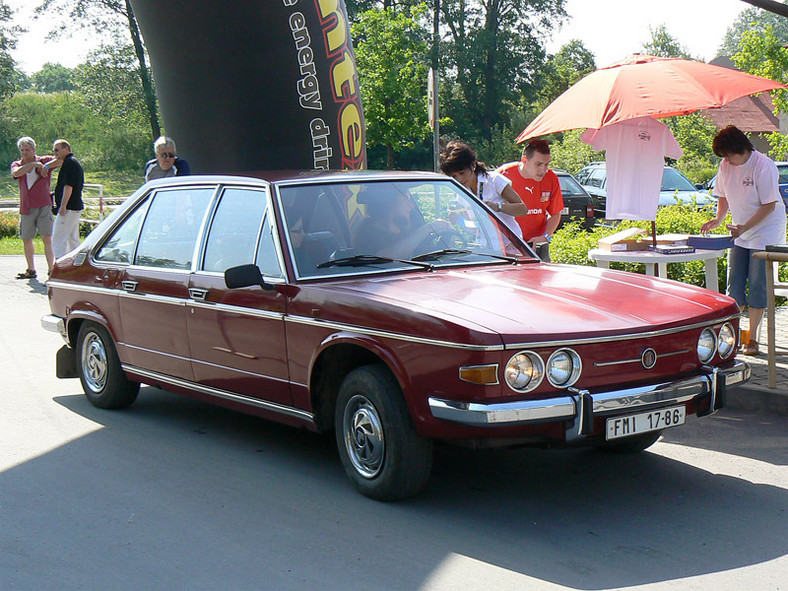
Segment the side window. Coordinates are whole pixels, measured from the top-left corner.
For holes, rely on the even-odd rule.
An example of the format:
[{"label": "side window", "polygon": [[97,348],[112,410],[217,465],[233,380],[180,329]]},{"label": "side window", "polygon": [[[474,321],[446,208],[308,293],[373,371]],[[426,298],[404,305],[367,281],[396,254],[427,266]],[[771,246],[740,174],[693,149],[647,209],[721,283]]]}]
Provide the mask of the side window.
[{"label": "side window", "polygon": [[222,272],[231,267],[254,262],[255,248],[266,206],[266,191],[243,188],[226,188],[223,193],[210,227],[202,268],[205,271]]},{"label": "side window", "polygon": [[139,232],[140,226],[149,202],[145,202],[142,206],[139,207],[118,226],[109,238],[99,250],[95,257],[96,261],[130,264],[133,258]]},{"label": "side window", "polygon": [[135,263],[142,266],[177,269],[190,269],[196,242],[203,219],[214,192],[214,188],[186,188],[182,189],[158,191],[154,197],[142,228]]},{"label": "side window", "polygon": [[281,278],[283,275],[278,259],[276,246],[273,235],[273,230],[270,216],[265,217],[256,259],[256,263],[263,275],[267,277],[274,277]]},{"label": "side window", "polygon": [[600,168],[593,171],[590,175],[587,184],[590,186],[600,188],[603,186],[604,177],[606,172],[605,169]]}]

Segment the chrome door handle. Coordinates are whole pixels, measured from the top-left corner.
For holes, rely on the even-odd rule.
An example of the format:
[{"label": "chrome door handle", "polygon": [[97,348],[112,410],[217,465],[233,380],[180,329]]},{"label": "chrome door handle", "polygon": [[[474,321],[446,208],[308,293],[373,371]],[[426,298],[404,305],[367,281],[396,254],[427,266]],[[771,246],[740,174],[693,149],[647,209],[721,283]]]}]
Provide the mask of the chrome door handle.
[{"label": "chrome door handle", "polygon": [[189,288],[189,294],[192,299],[201,301],[205,300],[209,292],[209,289],[195,288]]},{"label": "chrome door handle", "polygon": [[130,281],[126,280],[121,282],[122,286],[123,289],[128,292],[135,292],[138,285],[138,282],[134,281]]}]

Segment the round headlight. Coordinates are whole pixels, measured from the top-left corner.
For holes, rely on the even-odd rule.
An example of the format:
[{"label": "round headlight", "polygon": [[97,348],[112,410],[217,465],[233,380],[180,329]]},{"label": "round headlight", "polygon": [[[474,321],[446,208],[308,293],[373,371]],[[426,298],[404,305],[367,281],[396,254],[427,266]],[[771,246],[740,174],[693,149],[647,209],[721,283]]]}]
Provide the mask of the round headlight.
[{"label": "round headlight", "polygon": [[535,353],[528,351],[518,353],[511,357],[507,364],[504,372],[505,380],[509,387],[518,392],[527,392],[532,390],[539,386],[543,379],[544,375],[544,364],[541,358]]},{"label": "round headlight", "polygon": [[559,349],[554,352],[548,360],[547,367],[547,377],[550,383],[556,387],[568,387],[574,384],[580,376],[582,365],[579,355],[573,349]]},{"label": "round headlight", "polygon": [[713,330],[709,328],[705,328],[700,334],[697,345],[697,353],[701,362],[705,363],[711,360],[715,353],[717,343],[716,336]]},{"label": "round headlight", "polygon": [[724,359],[730,356],[733,351],[734,351],[736,342],[734,327],[729,323],[725,323],[721,328],[719,333],[718,348],[720,356]]}]

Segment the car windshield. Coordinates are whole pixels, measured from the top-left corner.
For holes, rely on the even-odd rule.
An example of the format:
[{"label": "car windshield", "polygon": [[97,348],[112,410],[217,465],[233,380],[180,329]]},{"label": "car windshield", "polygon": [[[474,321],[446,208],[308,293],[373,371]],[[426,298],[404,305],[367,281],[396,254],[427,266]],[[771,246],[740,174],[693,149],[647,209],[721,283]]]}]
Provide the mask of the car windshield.
[{"label": "car windshield", "polygon": [[574,178],[568,175],[563,174],[559,174],[558,177],[562,194],[565,196],[582,196],[587,194],[586,192]]},{"label": "car windshield", "polygon": [[457,184],[448,179],[347,183],[319,183],[308,185],[284,186],[279,189],[279,198],[284,217],[287,241],[299,278],[305,278],[470,264],[505,264],[533,256],[509,231],[503,224]]},{"label": "car windshield", "polygon": [[682,174],[677,169],[666,167],[664,170],[662,180],[661,191],[695,191],[696,187]]}]

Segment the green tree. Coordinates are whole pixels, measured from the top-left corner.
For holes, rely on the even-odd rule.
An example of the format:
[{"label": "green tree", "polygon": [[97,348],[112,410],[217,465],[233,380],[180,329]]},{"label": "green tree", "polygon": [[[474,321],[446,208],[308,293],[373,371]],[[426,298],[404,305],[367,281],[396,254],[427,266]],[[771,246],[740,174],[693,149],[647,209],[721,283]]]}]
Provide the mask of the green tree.
[{"label": "green tree", "polygon": [[363,11],[351,28],[365,114],[367,144],[371,146],[380,145],[385,146],[387,167],[394,168],[394,152],[405,147],[412,147],[418,141],[427,137],[430,132],[427,121],[426,89],[427,79],[427,56],[428,46],[422,30],[415,19],[419,13],[412,15],[408,11],[398,12],[388,9]]},{"label": "green tree", "polygon": [[97,31],[121,31],[125,28],[129,36],[136,61],[136,71],[143,89],[143,95],[152,137],[157,138],[161,133],[156,97],[152,75],[149,67],[147,54],[134,11],[129,0],[43,0],[36,10],[39,15],[54,11],[64,16],[61,20],[60,28],[52,32],[57,35],[70,25],[81,28],[87,28]]},{"label": "green tree", "polygon": [[448,116],[455,122],[454,131],[465,138],[490,140],[494,128],[505,123],[506,105],[517,104],[522,96],[530,103],[535,98],[539,86],[538,79],[545,57],[543,37],[567,17],[564,8],[565,0],[443,0],[441,4],[441,16],[449,38],[441,47],[443,75],[446,85],[441,98]]},{"label": "green tree", "polygon": [[47,62],[43,65],[41,69],[30,77],[30,84],[32,89],[38,92],[49,93],[62,91],[75,90],[76,86],[73,80],[74,71],[60,64],[55,64]]},{"label": "green tree", "polygon": [[682,149],[683,155],[676,164],[677,168],[691,180],[696,183],[704,182],[710,179],[716,172],[719,160],[713,152],[711,148],[714,137],[718,131],[717,127],[703,114],[698,112],[687,115],[670,118],[663,120],[671,130]]},{"label": "green tree", "polygon": [[[763,30],[751,29],[744,32],[741,37],[739,44],[739,52],[733,55],[733,61],[737,68],[749,73],[785,83],[788,79],[788,51],[772,27],[767,25]],[[767,138],[771,146],[771,155],[781,158],[788,154],[788,137],[778,132],[773,132]],[[788,93],[781,88],[772,92],[776,113],[788,113]]]},{"label": "green tree", "polygon": [[560,48],[558,52],[553,55],[549,56],[541,78],[543,82],[542,87],[539,92],[538,110],[542,110],[570,87],[588,74],[595,70],[596,66],[594,54],[588,50],[580,40],[572,40]]},{"label": "green tree", "polygon": [[13,94],[16,89],[18,80],[18,74],[16,70],[16,65],[10,53],[16,46],[16,37],[22,30],[21,28],[10,24],[14,12],[4,1],[0,0],[0,102]]},{"label": "green tree", "polygon": [[687,59],[692,59],[686,48],[672,35],[668,31],[665,25],[661,24],[655,29],[649,27],[651,37],[650,41],[642,45],[643,52],[649,55],[661,57],[675,57]]},{"label": "green tree", "polygon": [[782,44],[788,43],[788,19],[774,13],[752,7],[741,12],[732,25],[728,28],[723,41],[718,51],[718,55],[731,56],[738,52],[741,39],[746,32],[753,31],[761,33],[765,31],[767,27],[771,27],[774,35]]}]

